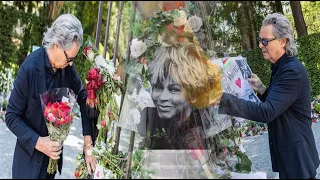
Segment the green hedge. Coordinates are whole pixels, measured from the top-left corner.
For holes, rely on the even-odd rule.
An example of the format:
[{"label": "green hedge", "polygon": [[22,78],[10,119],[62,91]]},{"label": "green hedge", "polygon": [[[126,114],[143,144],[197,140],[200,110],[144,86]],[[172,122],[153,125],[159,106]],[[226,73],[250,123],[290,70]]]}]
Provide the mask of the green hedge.
[{"label": "green hedge", "polygon": [[318,95],[320,95],[320,33],[317,33],[313,34],[301,37],[298,41],[298,47],[299,45],[298,52],[298,56],[299,60],[303,63],[306,68],[308,72],[310,82],[311,86],[311,91],[312,97],[314,97]]},{"label": "green hedge", "polygon": [[251,69],[253,73],[257,74],[257,75],[261,80],[264,84],[268,86],[270,82],[271,70],[271,63],[270,61],[263,58],[262,52],[260,48],[256,49],[248,51],[242,53],[242,57],[243,56],[247,58],[247,62]]},{"label": "green hedge", "polygon": [[[32,49],[32,45],[40,46],[43,37],[43,33],[48,24],[52,21],[44,17],[37,16],[34,14],[23,12],[25,11],[17,10],[15,6],[1,5],[0,12],[0,42],[1,46],[0,51],[0,60],[5,67],[14,64],[18,65],[18,67],[21,65],[28,54]],[[20,19],[20,26],[23,27],[23,35],[20,35],[15,32],[15,27],[17,27]],[[3,70],[0,66],[0,71]]]},{"label": "green hedge", "polygon": [[[313,34],[301,37],[297,42],[298,46],[298,58],[303,64],[306,68],[308,72],[311,86],[311,91],[312,97],[317,96],[315,95],[320,95],[320,41],[320,33],[315,33],[317,34]],[[260,48],[248,51],[242,53],[242,56],[246,57],[249,65],[253,72],[258,75],[258,76],[262,81],[265,85],[269,85],[270,81],[271,71],[271,65],[270,61],[264,59]]]}]

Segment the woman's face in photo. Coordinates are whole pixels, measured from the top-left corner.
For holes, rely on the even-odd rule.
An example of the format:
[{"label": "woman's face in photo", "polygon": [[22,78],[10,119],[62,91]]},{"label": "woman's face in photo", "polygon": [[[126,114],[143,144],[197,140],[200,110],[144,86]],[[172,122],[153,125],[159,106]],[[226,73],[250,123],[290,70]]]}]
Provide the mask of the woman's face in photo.
[{"label": "woman's face in photo", "polygon": [[176,117],[180,115],[183,111],[186,106],[186,102],[183,98],[180,85],[175,82],[172,78],[168,76],[167,78],[166,78],[161,82],[158,80],[156,84],[153,84],[152,89],[152,99],[157,109],[160,118],[163,119],[171,119]]}]

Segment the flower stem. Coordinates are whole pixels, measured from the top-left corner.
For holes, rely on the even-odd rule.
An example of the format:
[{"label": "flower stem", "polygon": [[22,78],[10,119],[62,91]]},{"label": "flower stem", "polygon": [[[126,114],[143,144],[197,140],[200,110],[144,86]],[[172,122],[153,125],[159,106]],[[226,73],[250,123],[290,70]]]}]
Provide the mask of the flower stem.
[{"label": "flower stem", "polygon": [[55,174],[57,169],[57,160],[55,160],[51,158],[50,157],[49,162],[47,169],[47,173],[50,174]]}]

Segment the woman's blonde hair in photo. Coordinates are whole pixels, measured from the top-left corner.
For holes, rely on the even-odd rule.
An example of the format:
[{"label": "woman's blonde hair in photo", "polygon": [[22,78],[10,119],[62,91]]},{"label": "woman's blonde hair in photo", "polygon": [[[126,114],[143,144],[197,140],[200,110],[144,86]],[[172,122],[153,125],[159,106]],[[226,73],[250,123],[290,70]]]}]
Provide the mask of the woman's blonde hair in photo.
[{"label": "woman's blonde hair in photo", "polygon": [[220,68],[216,65],[211,63],[205,54],[203,50],[199,45],[195,43],[189,42],[184,43],[180,42],[181,43],[174,43],[169,46],[160,46],[158,50],[156,51],[154,60],[152,60],[149,66],[152,74],[151,81],[152,84],[156,83],[159,79],[160,82],[169,75],[182,87],[182,92],[185,99],[189,103],[197,108],[207,107],[216,103],[222,92],[222,88],[221,81],[222,76]]}]

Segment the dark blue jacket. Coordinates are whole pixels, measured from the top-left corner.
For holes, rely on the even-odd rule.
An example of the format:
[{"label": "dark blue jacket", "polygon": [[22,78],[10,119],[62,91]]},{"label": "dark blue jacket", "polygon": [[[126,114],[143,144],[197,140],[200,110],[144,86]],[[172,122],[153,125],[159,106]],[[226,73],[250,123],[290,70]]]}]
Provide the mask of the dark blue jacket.
[{"label": "dark blue jacket", "polygon": [[[43,46],[29,55],[19,69],[18,74],[14,82],[14,87],[11,94],[7,108],[6,117],[6,124],[11,131],[16,135],[17,139],[13,160],[12,175],[13,178],[46,178],[44,177],[40,177],[40,174],[46,174],[40,171],[43,161],[45,155],[34,148],[39,137],[48,136],[48,133],[42,111],[39,95],[47,90],[46,85],[45,63],[45,59],[48,58]],[[66,86],[73,90],[78,96],[77,100],[80,107],[83,131],[83,135],[91,135],[92,131],[91,122],[85,114],[86,93],[81,81],[74,67],[72,66],[65,67],[65,74]],[[62,161],[59,161],[59,171],[61,173]],[[60,159],[63,159],[62,154]]]},{"label": "dark blue jacket", "polygon": [[308,178],[316,176],[316,170],[319,165],[319,156],[316,147],[312,130],[310,85],[306,69],[296,57],[290,57],[285,54],[272,66],[272,75],[270,84],[267,90],[263,95],[259,97],[262,102],[251,102],[240,99],[235,96],[224,93],[221,99],[219,113],[227,114],[259,122],[268,123],[269,144],[273,171],[279,172],[279,178]]}]

